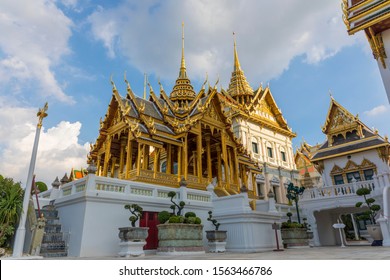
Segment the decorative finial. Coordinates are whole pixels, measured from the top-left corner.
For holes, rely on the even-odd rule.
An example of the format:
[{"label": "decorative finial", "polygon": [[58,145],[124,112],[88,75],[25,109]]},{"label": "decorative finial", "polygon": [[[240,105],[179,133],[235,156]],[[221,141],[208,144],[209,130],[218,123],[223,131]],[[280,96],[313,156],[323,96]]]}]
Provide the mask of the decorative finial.
[{"label": "decorative finial", "polygon": [[329,88],[328,93],[331,99],[334,99],[332,93],[331,88],[330,90]]},{"label": "decorative finial", "polygon": [[234,46],[234,70],[241,70],[240,65],[238,57],[236,43],[236,39],[235,32],[233,32]]},{"label": "decorative finial", "polygon": [[48,109],[48,103],[46,102],[43,108],[39,109],[39,111],[37,113],[37,117],[39,118],[37,126],[40,128],[42,127],[42,122],[44,117],[45,118],[48,114],[46,112]]},{"label": "decorative finial", "polygon": [[127,88],[128,90],[131,89],[130,85],[127,79],[126,71],[124,71],[124,80],[127,85]]},{"label": "decorative finial", "polygon": [[181,66],[181,70],[186,68],[185,63],[184,48],[184,22],[182,22],[182,53]]},{"label": "decorative finial", "polygon": [[117,90],[114,82],[113,81],[112,76],[113,78],[113,74],[111,74],[110,79],[110,83],[111,83],[113,87],[113,91],[116,91]]},{"label": "decorative finial", "polygon": [[218,77],[216,82],[214,86],[214,89],[218,88],[217,87],[218,82],[219,84],[220,77],[219,79],[219,75],[218,73]]},{"label": "decorative finial", "polygon": [[[150,92],[154,92],[152,87],[149,82],[148,84]],[[144,99],[146,99],[146,95],[145,94]]]}]

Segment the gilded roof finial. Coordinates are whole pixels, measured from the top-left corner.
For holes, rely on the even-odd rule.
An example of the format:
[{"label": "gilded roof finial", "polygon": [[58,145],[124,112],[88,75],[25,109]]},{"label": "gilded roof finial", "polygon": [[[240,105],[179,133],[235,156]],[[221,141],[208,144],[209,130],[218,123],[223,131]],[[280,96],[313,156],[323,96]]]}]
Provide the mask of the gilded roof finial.
[{"label": "gilded roof finial", "polygon": [[126,70],[124,73],[124,80],[127,85],[127,89],[130,90],[131,88],[129,83],[127,79]]},{"label": "gilded roof finial", "polygon": [[328,93],[331,99],[334,99],[332,95],[332,92],[330,88],[328,92]]},{"label": "gilded roof finial", "polygon": [[[184,22],[182,22],[182,51],[181,66],[180,71],[182,75],[182,70],[184,75],[185,73],[185,69],[186,69],[185,63],[184,46]],[[182,76],[184,77],[186,76]]]},{"label": "gilded roof finial", "polygon": [[113,91],[116,91],[117,90],[114,82],[113,81],[112,76],[113,78],[113,74],[111,74],[110,79],[110,81],[113,87]]},{"label": "gilded roof finial", "polygon": [[235,32],[233,32],[234,46],[234,70],[241,70],[240,65],[238,57],[237,49],[236,45],[236,41]]}]

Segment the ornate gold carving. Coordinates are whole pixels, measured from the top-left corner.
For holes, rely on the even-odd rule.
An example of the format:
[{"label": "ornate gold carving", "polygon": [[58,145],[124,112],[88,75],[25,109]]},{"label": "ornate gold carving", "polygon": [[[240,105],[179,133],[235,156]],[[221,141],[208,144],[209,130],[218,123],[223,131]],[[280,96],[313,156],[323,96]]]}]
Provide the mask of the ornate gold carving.
[{"label": "ornate gold carving", "polygon": [[342,18],[344,23],[349,31],[350,27],[350,24],[348,20],[348,0],[343,0],[342,4],[341,2],[341,6],[343,13]]},{"label": "ornate gold carving", "polygon": [[144,113],[145,107],[145,102],[141,101],[139,107],[138,106],[138,110],[140,113]]},{"label": "ornate gold carving", "polygon": [[386,69],[386,65],[385,60],[387,57],[381,33],[379,33],[375,35],[373,29],[369,26],[368,31],[371,36],[371,37],[366,34],[367,38],[369,42],[375,59],[380,61],[384,69]]},{"label": "ornate gold carving", "polygon": [[48,109],[48,103],[46,102],[43,108],[39,109],[37,113],[38,121],[37,127],[40,128],[42,127],[42,122],[45,117],[47,117],[48,114],[46,113]]}]

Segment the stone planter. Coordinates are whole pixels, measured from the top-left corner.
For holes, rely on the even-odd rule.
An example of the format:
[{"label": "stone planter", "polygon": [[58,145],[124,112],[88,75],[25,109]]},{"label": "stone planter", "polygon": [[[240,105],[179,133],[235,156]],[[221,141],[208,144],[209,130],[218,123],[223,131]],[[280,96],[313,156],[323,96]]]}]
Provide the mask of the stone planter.
[{"label": "stone planter", "polygon": [[157,225],[158,230],[158,234],[159,246],[157,249],[157,254],[162,255],[180,255],[203,254],[205,253],[203,245],[203,225],[189,224],[182,224],[179,223],[175,224],[163,224]]},{"label": "stone planter", "polygon": [[226,251],[225,246],[226,248],[227,231],[217,230],[214,230],[210,231],[206,231],[206,237],[208,240],[209,253],[210,252],[224,252]]},{"label": "stone planter", "polygon": [[281,231],[281,236],[283,241],[284,247],[285,248],[308,248],[309,246],[309,240],[307,230],[306,228],[282,228]]},{"label": "stone planter", "polygon": [[145,238],[147,238],[149,227],[123,227],[119,229],[119,235],[120,241],[119,245],[120,249],[118,255],[122,257],[137,256],[144,256],[143,248],[146,244]]},{"label": "stone planter", "polygon": [[372,225],[366,225],[367,231],[373,239],[372,246],[381,246],[382,244],[383,237],[382,232],[380,226],[381,225],[374,224]]}]

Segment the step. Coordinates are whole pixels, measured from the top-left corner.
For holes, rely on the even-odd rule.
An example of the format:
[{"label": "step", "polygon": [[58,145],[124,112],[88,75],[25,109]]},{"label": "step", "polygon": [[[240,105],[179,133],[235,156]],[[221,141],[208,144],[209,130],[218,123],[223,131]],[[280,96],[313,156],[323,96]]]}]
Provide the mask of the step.
[{"label": "step", "polygon": [[63,227],[59,224],[57,225],[45,225],[45,233],[60,233],[62,228]]},{"label": "step", "polygon": [[61,232],[56,232],[54,233],[46,233],[43,237],[42,243],[44,244],[48,243],[52,243],[61,242],[63,241],[63,233]]},{"label": "step", "polygon": [[45,258],[52,258],[67,257],[67,252],[51,252],[49,253],[41,253],[41,256]]},{"label": "step", "polygon": [[58,241],[60,242],[46,243],[42,243],[41,247],[41,251],[42,253],[46,252],[55,251],[62,251],[67,249],[67,247],[64,241]]}]

